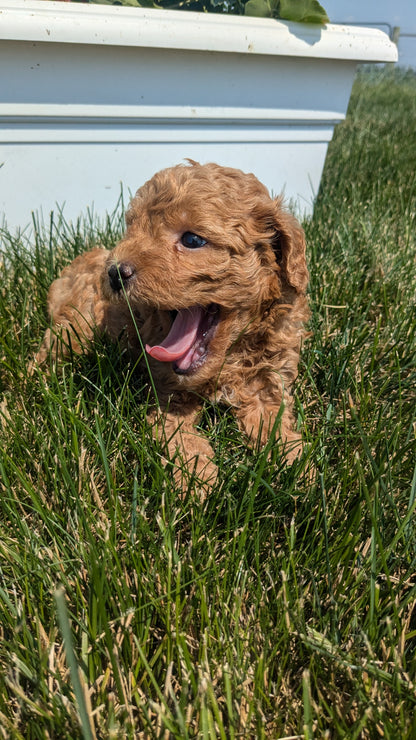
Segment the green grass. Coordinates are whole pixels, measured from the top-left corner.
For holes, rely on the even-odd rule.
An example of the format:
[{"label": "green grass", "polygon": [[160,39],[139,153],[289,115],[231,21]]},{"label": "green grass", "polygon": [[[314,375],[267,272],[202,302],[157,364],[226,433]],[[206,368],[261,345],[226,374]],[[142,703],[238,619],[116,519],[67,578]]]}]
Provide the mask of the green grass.
[{"label": "green grass", "polygon": [[[308,449],[292,468],[284,468],[276,450],[271,458],[247,450],[230,413],[208,404],[202,424],[216,451],[221,480],[204,504],[190,494],[181,501],[144,419],[148,384],[113,348],[97,344],[95,354],[67,365],[60,377],[27,374],[26,367],[46,327],[45,300],[49,282],[72,256],[97,242],[114,244],[122,224],[116,215],[100,228],[86,220],[71,228],[59,217],[29,241],[2,233],[0,463],[0,738],[75,740],[79,738],[272,738],[412,738],[416,736],[416,527],[416,383],[415,238],[416,78],[412,74],[374,72],[357,77],[346,122],[338,128],[331,146],[313,220],[306,224],[311,280],[312,338],[305,344],[296,402]],[[303,472],[312,462],[318,474],[311,484]]]}]

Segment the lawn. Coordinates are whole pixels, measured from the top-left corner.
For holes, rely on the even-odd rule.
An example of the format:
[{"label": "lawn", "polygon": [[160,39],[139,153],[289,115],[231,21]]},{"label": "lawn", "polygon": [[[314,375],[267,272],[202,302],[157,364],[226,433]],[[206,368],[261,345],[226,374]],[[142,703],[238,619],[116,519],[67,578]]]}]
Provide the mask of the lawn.
[{"label": "lawn", "polygon": [[[60,377],[25,370],[47,326],[45,306],[47,286],[65,263],[93,243],[114,244],[123,227],[119,211],[100,226],[87,217],[71,227],[57,214],[45,228],[38,225],[30,241],[2,232],[0,308],[1,365],[0,382],[0,738],[76,740],[80,738],[222,738],[416,738],[416,524],[416,310],[416,75],[376,70],[357,76],[346,122],[339,126],[331,145],[313,219],[305,225],[310,270],[311,336],[304,347],[295,404],[306,444],[302,459],[286,468],[275,449],[270,457],[247,449],[230,413],[207,403],[202,424],[215,450],[220,471],[219,482],[204,503],[191,491],[181,499],[144,418],[149,384],[114,348],[97,343],[92,354],[66,364]],[[313,466],[315,481],[304,473]]]}]

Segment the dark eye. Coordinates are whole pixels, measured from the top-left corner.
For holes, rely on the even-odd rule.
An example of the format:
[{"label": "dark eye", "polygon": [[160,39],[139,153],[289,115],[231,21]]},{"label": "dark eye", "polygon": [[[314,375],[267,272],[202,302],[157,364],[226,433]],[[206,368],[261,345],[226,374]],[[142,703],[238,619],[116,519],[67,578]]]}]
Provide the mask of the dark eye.
[{"label": "dark eye", "polygon": [[189,249],[197,249],[202,247],[206,245],[207,241],[200,236],[192,232],[186,232],[181,236],[181,241],[182,245]]}]

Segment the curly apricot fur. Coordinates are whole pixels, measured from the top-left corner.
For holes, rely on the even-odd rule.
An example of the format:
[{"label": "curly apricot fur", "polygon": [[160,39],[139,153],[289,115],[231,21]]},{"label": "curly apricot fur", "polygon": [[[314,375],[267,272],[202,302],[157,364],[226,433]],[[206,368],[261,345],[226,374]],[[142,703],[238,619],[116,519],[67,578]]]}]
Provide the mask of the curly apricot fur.
[{"label": "curly apricot fur", "polygon": [[[208,484],[216,478],[211,445],[194,429],[205,397],[233,406],[239,423],[251,444],[267,442],[279,413],[281,422],[278,431],[287,459],[292,461],[300,450],[301,438],[294,427],[292,387],[298,371],[299,354],[308,312],[306,293],[308,278],[303,231],[296,219],[284,209],[280,198],[272,199],[265,188],[253,175],[213,164],[201,165],[191,161],[158,173],[138,190],[126,214],[127,229],[123,238],[112,251],[97,248],[77,258],[50,287],[48,305],[53,327],[47,331],[36,360],[43,363],[53,347],[56,358],[85,350],[96,331],[121,342],[138,358],[145,344],[160,344],[172,324],[171,312],[196,306],[208,307],[211,303],[220,307],[220,320],[209,345],[205,362],[189,374],[177,374],[171,364],[148,358],[158,403],[151,415],[156,434],[163,432],[169,454],[173,456],[179,451],[189,467]],[[110,284],[108,272],[111,266],[127,264],[133,273],[123,290],[115,291]],[[181,235],[188,231],[201,235],[206,243],[201,249],[186,249],[181,244]]]}]

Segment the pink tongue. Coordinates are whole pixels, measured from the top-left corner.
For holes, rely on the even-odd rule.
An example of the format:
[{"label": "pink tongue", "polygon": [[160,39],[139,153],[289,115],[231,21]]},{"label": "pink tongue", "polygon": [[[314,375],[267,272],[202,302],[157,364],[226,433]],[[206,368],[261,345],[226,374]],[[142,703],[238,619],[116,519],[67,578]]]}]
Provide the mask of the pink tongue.
[{"label": "pink tongue", "polygon": [[160,345],[152,346],[146,345],[146,351],[153,358],[163,362],[169,362],[176,361],[188,352],[195,342],[197,335],[199,326],[203,316],[203,309],[197,305],[188,309],[180,309],[167,336]]}]

